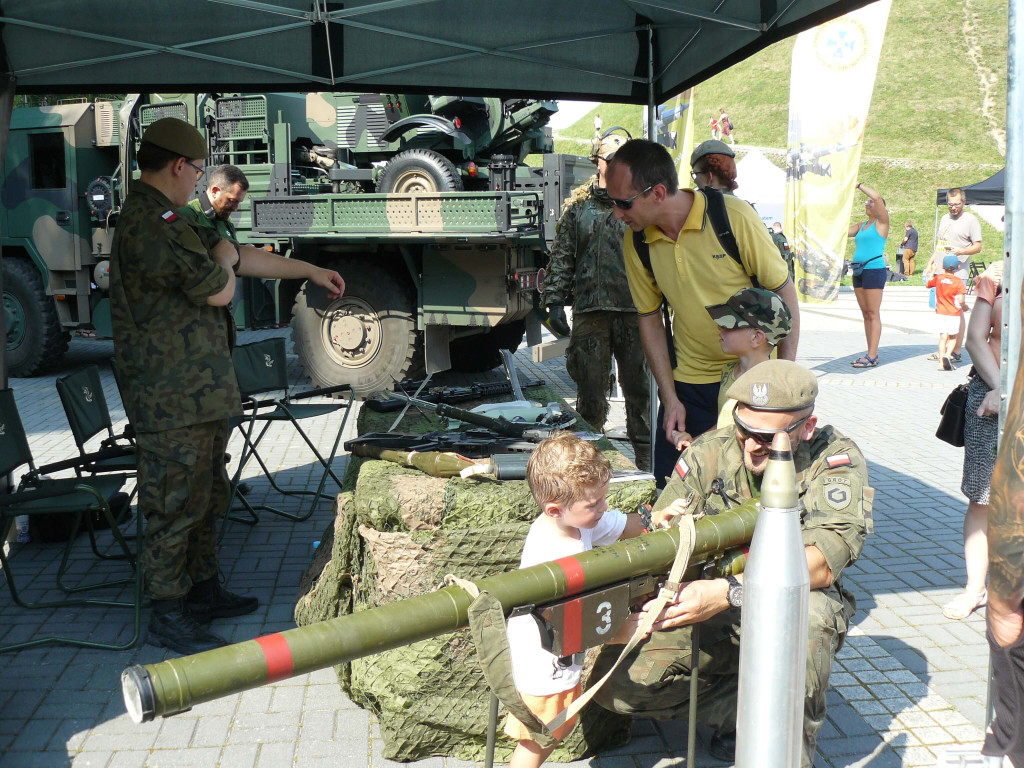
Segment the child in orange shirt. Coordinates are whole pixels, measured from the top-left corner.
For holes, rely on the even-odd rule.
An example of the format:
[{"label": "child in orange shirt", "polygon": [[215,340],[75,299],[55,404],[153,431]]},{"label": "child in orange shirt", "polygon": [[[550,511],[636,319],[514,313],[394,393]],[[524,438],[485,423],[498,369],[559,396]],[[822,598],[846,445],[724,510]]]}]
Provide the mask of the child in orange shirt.
[{"label": "child in orange shirt", "polygon": [[958,257],[954,254],[947,254],[943,260],[944,274],[929,276],[926,286],[936,288],[936,314],[939,336],[938,354],[942,370],[950,371],[954,368],[951,358],[960,326],[961,315],[968,310],[965,299],[966,287],[962,280],[953,274],[959,267]]}]

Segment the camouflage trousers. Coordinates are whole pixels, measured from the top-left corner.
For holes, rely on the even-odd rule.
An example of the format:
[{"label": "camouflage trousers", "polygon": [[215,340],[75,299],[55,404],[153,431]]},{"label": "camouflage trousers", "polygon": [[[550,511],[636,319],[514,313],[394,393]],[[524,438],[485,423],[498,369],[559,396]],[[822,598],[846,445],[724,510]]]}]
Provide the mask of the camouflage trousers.
[{"label": "camouflage trousers", "polygon": [[609,410],[608,394],[611,380],[613,355],[618,365],[619,381],[625,400],[627,434],[635,452],[639,469],[650,469],[649,375],[640,339],[636,312],[593,311],[574,313],[572,329],[566,359],[567,372],[577,386],[576,410],[585,421],[597,430],[603,430]]},{"label": "camouflage trousers", "polygon": [[[692,645],[692,628],[688,626],[655,633],[625,660],[594,697],[602,707],[619,713],[644,716],[661,720],[688,718]],[[729,610],[701,623],[699,641],[697,720],[725,734],[735,730],[739,676],[739,610]],[[826,695],[833,660],[846,635],[847,625],[840,605],[820,590],[811,590],[810,599],[804,711],[802,768],[812,766],[818,732],[826,717]],[[606,646],[600,654],[589,679],[600,680],[617,658],[623,646]]]},{"label": "camouflage trousers", "polygon": [[216,576],[218,572],[217,543],[217,523],[227,511],[230,501],[230,485],[225,466],[225,451],[230,430],[226,420],[152,433],[140,433],[137,438],[139,451],[138,456],[139,511],[146,520],[143,565],[148,595],[153,599],[175,599],[186,595],[193,584]]}]

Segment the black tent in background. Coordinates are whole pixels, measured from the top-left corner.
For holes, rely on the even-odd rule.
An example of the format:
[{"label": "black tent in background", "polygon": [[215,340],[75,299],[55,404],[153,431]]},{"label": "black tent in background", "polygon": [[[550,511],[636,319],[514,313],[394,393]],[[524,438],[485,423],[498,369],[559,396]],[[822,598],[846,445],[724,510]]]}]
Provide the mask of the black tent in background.
[{"label": "black tent in background", "polygon": [[[989,178],[970,186],[962,187],[965,192],[965,204],[1004,205],[1005,172],[1005,167]],[[937,205],[945,205],[948,189],[939,189],[937,195]]]}]

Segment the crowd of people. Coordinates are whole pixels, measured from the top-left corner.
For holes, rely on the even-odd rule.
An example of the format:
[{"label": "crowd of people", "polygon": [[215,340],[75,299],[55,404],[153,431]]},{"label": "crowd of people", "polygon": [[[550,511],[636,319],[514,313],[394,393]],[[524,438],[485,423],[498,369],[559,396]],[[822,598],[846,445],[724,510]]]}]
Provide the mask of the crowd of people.
[{"label": "crowd of people", "polygon": [[[667,525],[680,515],[713,514],[758,495],[772,437],[784,430],[793,441],[802,503],[808,512],[800,519],[811,583],[802,766],[813,765],[817,734],[826,716],[825,696],[832,664],[856,608],[851,594],[842,587],[842,572],[858,558],[869,530],[872,500],[865,460],[856,445],[830,426],[819,425],[813,409],[818,387],[813,373],[795,363],[801,318],[793,281],[791,248],[779,222],[767,231],[752,207],[736,197],[735,152],[723,140],[721,117],[711,116],[712,138],[696,147],[689,161],[696,190],[681,188],[669,152],[655,143],[632,139],[597,159],[606,215],[628,228],[618,243],[607,242],[601,264],[614,252],[634,305],[644,358],[656,385],[660,410],[651,437],[652,469],[660,491],[653,522]],[[685,583],[654,620],[652,635],[619,666],[619,637],[603,649],[593,672],[594,680],[611,673],[595,700],[614,711],[665,720],[687,715],[691,676],[696,673],[702,700],[696,717],[712,729],[711,755],[728,760],[734,754],[742,576]],[[960,621],[992,599],[986,584],[989,555],[986,533],[999,404],[1000,271],[994,267],[975,282],[976,300],[966,341],[974,366],[970,382],[962,489],[969,502],[963,530],[968,579],[964,591],[942,609],[947,618]],[[981,249],[980,228],[972,215],[963,211],[964,192],[953,188],[948,195],[949,213],[940,222],[937,254],[927,261],[926,274],[937,290],[936,323],[941,336],[936,358],[945,371],[961,358],[966,270],[971,256]],[[884,252],[891,220],[883,196],[862,182],[855,186],[865,197],[865,220],[850,227],[848,235],[855,240],[853,286],[864,323],[867,351],[852,364],[859,369],[877,366],[881,331],[880,306],[888,271]],[[1005,667],[1020,669],[1021,566],[1018,562],[1001,594],[1005,632],[992,645]],[[509,732],[521,741],[516,766],[539,765],[547,752],[530,740],[535,735],[514,726]],[[573,527],[600,529],[602,516],[571,519],[564,514],[555,524],[577,542],[594,540]],[[901,243],[901,267],[912,274],[919,245],[918,232],[908,220]],[[607,537],[635,535],[630,517],[615,512]],[[1004,724],[1018,716],[1010,694],[996,711]],[[692,629],[699,624],[703,631],[696,670],[692,669]],[[541,720],[568,704],[561,700],[537,705]],[[545,300],[556,304],[572,280],[566,270],[557,294]],[[1013,737],[1005,734],[986,749],[1009,750]],[[569,661],[551,658],[536,667],[558,671]],[[560,225],[559,259],[572,244]],[[545,515],[552,503],[530,483]],[[725,212],[728,234],[717,221]],[[589,498],[583,488],[570,498]],[[577,260],[586,248],[575,244]]]}]

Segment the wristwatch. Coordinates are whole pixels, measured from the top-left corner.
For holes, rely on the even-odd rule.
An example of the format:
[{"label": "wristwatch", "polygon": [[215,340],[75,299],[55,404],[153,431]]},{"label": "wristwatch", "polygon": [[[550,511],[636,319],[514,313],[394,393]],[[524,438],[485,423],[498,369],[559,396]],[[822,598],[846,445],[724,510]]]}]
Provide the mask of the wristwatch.
[{"label": "wristwatch", "polygon": [[741,608],[743,601],[743,586],[734,575],[728,575],[726,578],[728,585],[727,599],[730,606],[734,608]]}]

